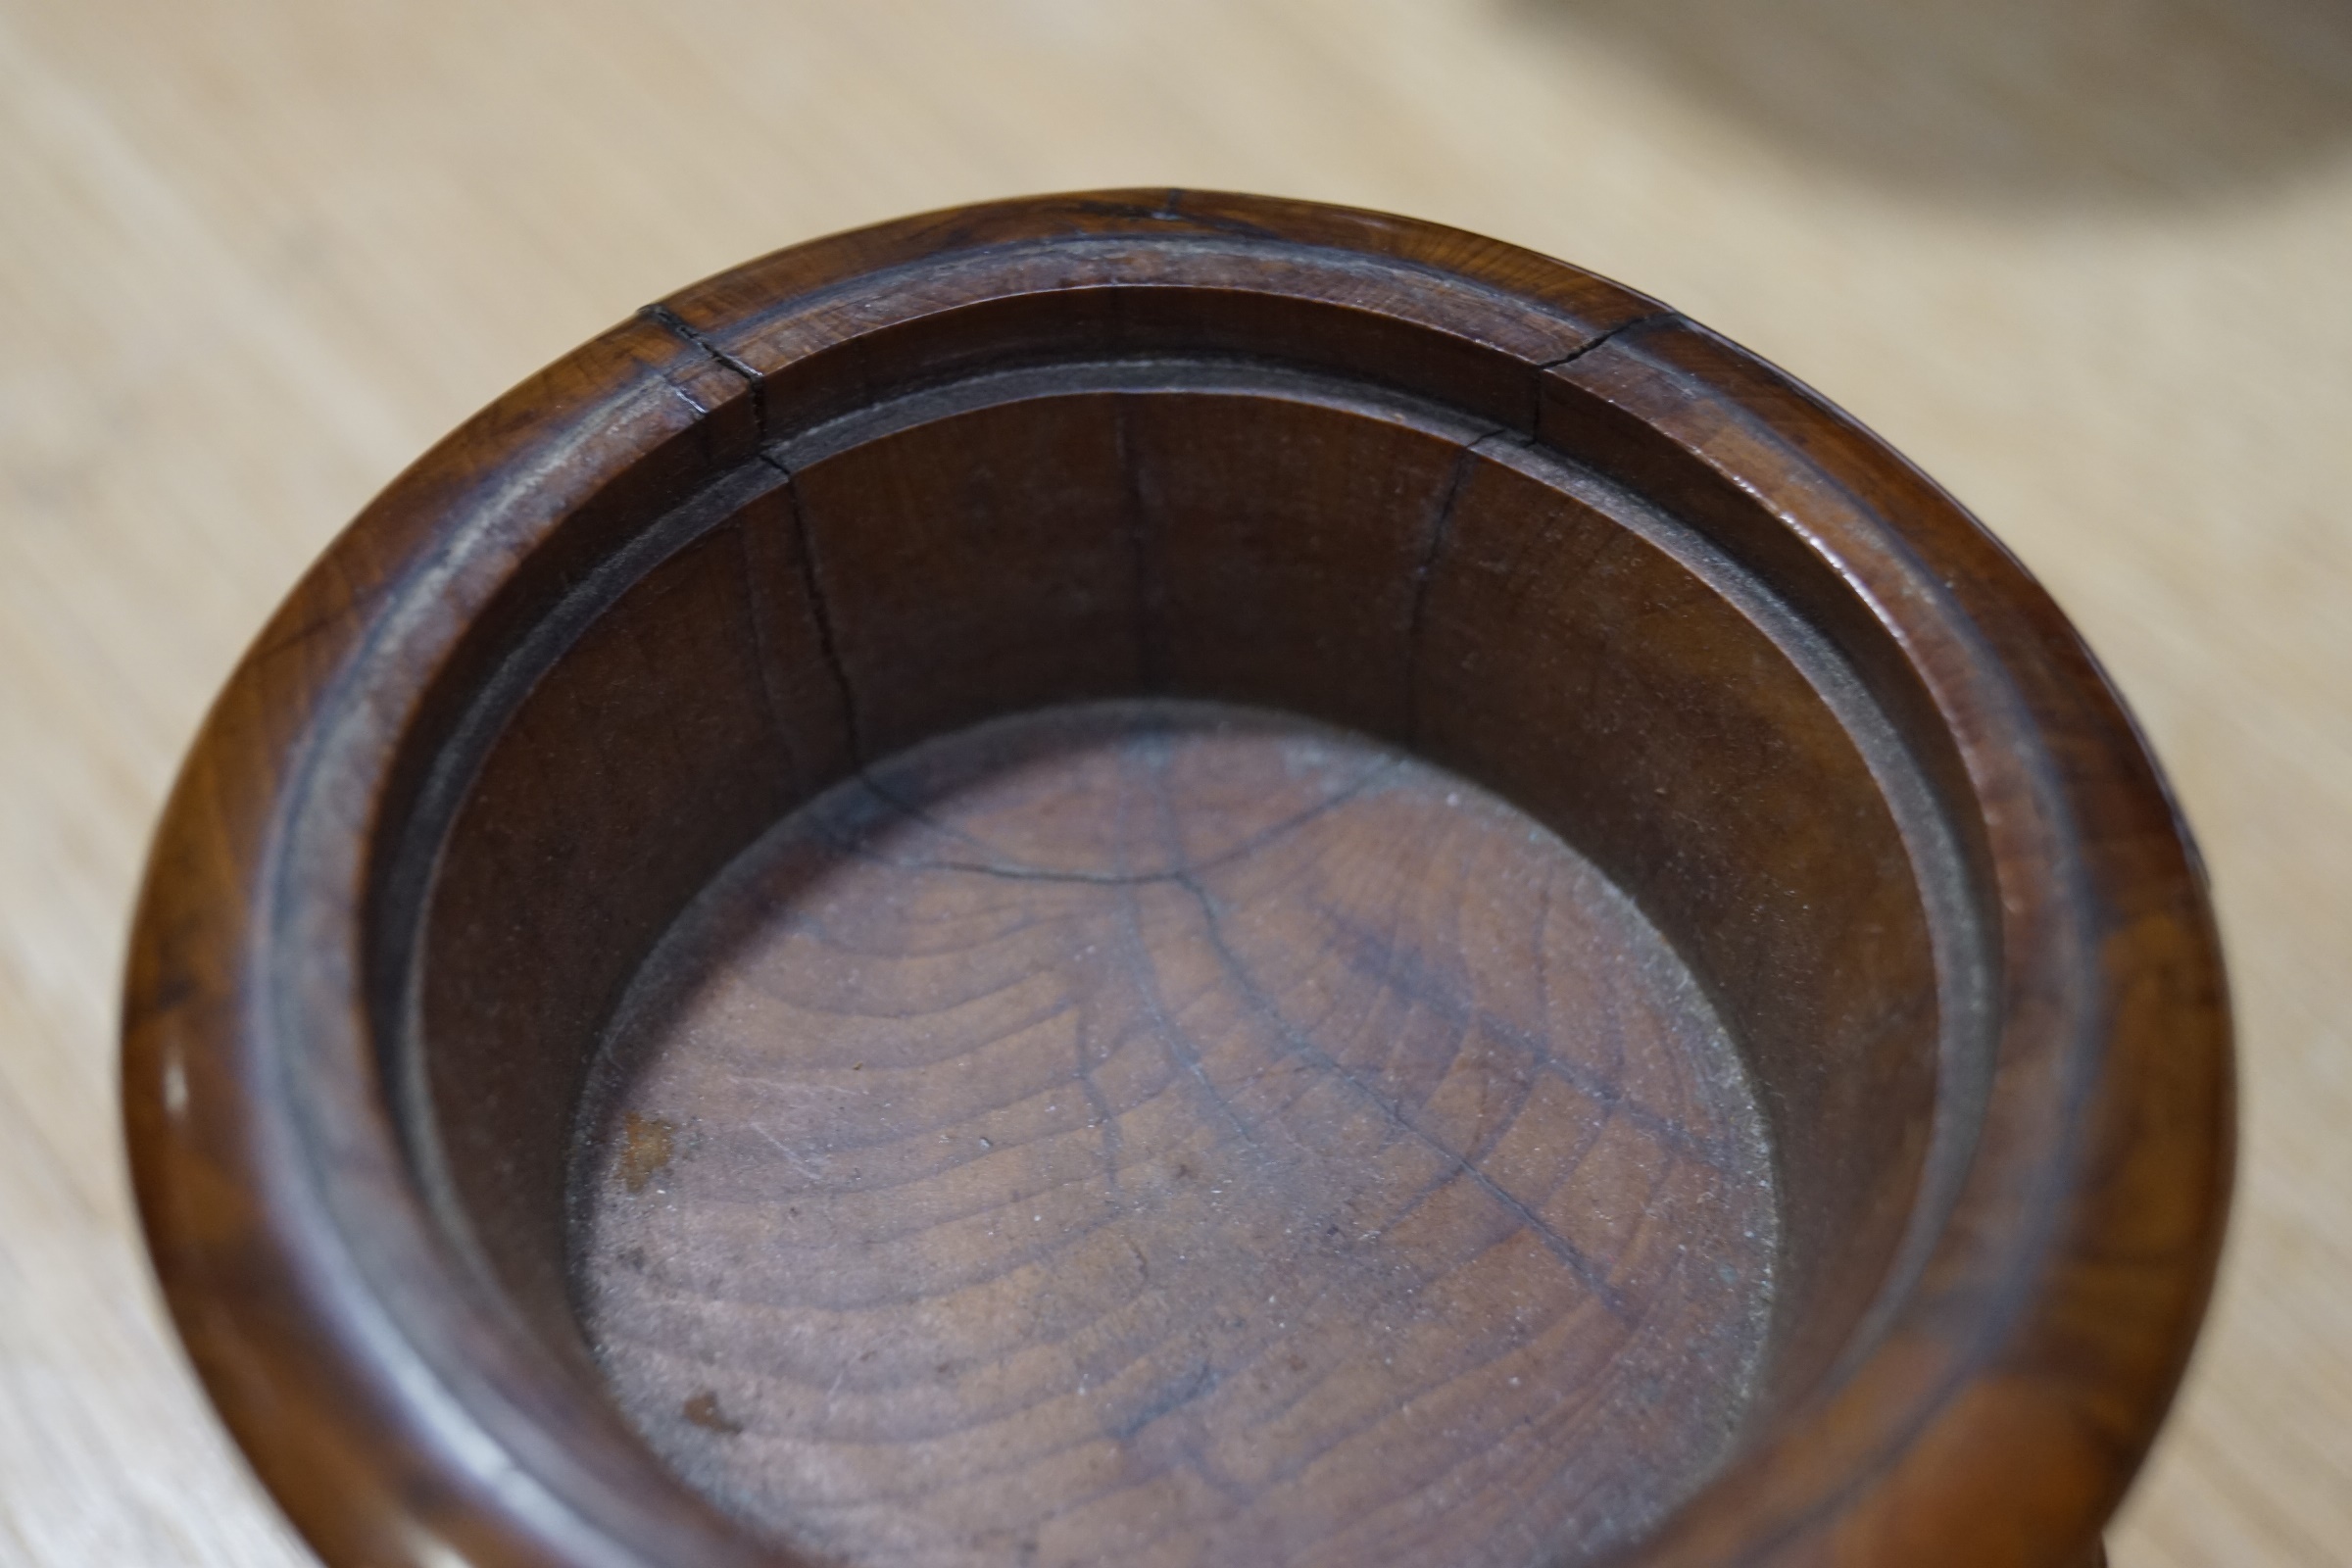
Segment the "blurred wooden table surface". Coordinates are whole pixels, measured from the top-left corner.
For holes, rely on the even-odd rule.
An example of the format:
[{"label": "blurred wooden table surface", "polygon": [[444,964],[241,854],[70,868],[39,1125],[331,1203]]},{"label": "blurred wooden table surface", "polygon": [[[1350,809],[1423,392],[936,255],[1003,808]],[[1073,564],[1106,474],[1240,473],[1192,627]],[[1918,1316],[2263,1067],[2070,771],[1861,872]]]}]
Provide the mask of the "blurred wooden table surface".
[{"label": "blurred wooden table surface", "polygon": [[2119,1568],[2352,1563],[2352,10],[2337,0],[0,0],[0,1561],[52,1565],[274,1565],[304,1561],[219,1434],[159,1317],[127,1200],[113,1104],[116,968],[143,842],[176,759],[243,641],[329,534],[409,458],[498,390],[651,297],[772,246],[906,211],[1022,190],[1158,182],[1254,189],[1386,207],[1491,232],[1624,277],[1759,350],[1858,413],[1973,505],[2051,585],[2109,662],[2168,762],[2214,869],[2239,995],[2245,1099],[2240,1201],[2218,1310],[2181,1405],[2114,1537]]}]

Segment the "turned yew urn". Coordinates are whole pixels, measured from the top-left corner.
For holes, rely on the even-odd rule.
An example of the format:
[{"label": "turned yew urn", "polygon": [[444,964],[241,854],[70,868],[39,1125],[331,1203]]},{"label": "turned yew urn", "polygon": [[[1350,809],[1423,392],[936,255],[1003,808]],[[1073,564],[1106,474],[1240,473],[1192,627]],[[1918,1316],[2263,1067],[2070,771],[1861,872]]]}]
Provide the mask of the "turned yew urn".
[{"label": "turned yew urn", "polygon": [[152,1257],[198,1373],[266,1486],[330,1565],[1715,1565],[2081,1568],[2163,1418],[2205,1306],[2226,1210],[2233,1126],[2227,1001],[2200,867],[2154,762],[2089,652],[2015,559],[1917,469],[1814,392],[1655,301],[1558,262],[1432,224],[1293,201],[1151,190],[1013,201],[912,219],[779,252],[655,304],[509,393],[404,472],[330,548],[261,634],[204,725],[157,836],[131,947],[122,1093]]}]

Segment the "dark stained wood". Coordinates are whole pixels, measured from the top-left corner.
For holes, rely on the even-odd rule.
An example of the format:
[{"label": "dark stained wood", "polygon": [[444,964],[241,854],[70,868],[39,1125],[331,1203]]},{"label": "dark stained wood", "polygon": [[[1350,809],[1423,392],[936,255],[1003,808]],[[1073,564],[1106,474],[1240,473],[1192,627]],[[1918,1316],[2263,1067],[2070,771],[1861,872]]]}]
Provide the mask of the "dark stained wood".
[{"label": "dark stained wood", "polygon": [[[1426,753],[1480,776],[1556,827],[1642,899],[1709,982],[1771,1097],[1788,1235],[1783,1248],[1771,1392],[1809,1386],[1839,1353],[1885,1279],[1920,1195],[1933,1134],[1938,1039],[1968,999],[1936,979],[1938,914],[1947,969],[1968,969],[1966,923],[1923,901],[1914,859],[1933,866],[1952,854],[1917,802],[1889,810],[1889,786],[1926,793],[1895,741],[1787,611],[1748,593],[1740,574],[1696,540],[1515,443],[1489,441],[1469,463],[1453,509],[1444,571],[1431,574],[1417,655],[1417,740]],[[1546,711],[1541,733],[1525,733],[1511,715]]]},{"label": "dark stained wood", "polygon": [[1656,303],[1541,257],[1404,220],[1250,198],[1133,191],[967,208],[798,247],[682,292],[511,393],[396,481],[296,590],[221,698],[166,812],[134,935],[125,1011],[124,1105],[150,1246],[189,1350],[239,1440],[298,1525],[334,1563],[1270,1562],[2021,1565],[2081,1562],[2159,1423],[2202,1313],[2227,1204],[2232,1115],[2223,975],[2195,858],[2128,718],[2057,611],[1965,514],[1848,418]]}]

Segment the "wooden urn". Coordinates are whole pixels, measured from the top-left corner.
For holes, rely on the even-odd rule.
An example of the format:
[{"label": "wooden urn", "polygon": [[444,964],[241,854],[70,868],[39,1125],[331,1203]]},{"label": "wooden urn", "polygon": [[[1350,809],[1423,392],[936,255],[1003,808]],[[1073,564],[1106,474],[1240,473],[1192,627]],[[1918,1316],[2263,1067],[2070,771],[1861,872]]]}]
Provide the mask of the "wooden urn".
[{"label": "wooden urn", "polygon": [[1804,387],[1651,300],[1559,263],[1431,224],[1303,203],[1159,190],[1020,200],[909,220],[780,252],[654,305],[505,396],[405,472],[330,549],[262,634],[211,714],[166,811],[136,920],[125,1015],[124,1112],[151,1252],[195,1366],[265,1484],[331,1565],[1792,1565],[2062,1568],[2087,1563],[2179,1381],[2210,1289],[2231,1172],[2231,1070],[2222,967],[2196,857],[2132,723],[2075,633],[2014,559],[1906,462]]}]

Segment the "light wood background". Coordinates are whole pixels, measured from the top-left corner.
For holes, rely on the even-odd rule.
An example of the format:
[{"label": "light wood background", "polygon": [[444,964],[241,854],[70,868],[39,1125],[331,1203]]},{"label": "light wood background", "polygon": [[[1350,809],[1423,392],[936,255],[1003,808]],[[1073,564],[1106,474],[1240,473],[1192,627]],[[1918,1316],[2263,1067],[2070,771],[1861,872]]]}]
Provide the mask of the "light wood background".
[{"label": "light wood background", "polygon": [[1663,296],[1824,388],[1949,484],[2046,579],[2101,651],[2167,760],[2213,865],[2239,995],[2245,1097],[2241,1196],[2218,1311],[2181,1406],[2115,1535],[2120,1568],[2352,1563],[2352,9],[2341,0],[0,0],[0,1561],[39,1565],[281,1567],[304,1560],[219,1435],[159,1317],[127,1201],[113,1102],[116,969],[144,839],[177,757],[244,640],[332,531],[411,456],[500,389],[653,296],[775,245],[904,212],[995,194],[1116,183],[1217,185],[1375,205],[1469,226],[1579,261]]}]

